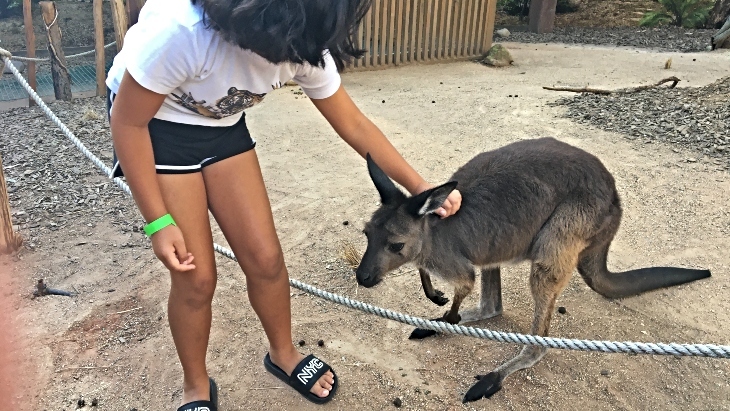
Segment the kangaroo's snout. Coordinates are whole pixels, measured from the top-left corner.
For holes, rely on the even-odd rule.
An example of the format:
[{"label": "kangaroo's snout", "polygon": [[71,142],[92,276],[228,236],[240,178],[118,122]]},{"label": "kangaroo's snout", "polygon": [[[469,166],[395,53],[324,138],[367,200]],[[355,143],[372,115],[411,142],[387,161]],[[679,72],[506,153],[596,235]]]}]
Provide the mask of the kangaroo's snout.
[{"label": "kangaroo's snout", "polygon": [[376,285],[381,282],[381,278],[377,274],[363,270],[361,265],[356,272],[356,277],[358,284],[368,288],[374,287]]}]

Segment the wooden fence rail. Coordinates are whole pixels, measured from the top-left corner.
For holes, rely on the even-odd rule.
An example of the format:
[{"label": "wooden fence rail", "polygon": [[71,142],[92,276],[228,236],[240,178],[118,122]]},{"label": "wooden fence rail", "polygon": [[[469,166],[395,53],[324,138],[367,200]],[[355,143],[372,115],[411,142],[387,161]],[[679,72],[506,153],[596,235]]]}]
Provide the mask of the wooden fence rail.
[{"label": "wooden fence rail", "polygon": [[429,62],[445,60],[464,59],[480,55],[491,47],[496,7],[496,0],[373,0],[372,6],[361,23],[356,34],[357,45],[367,50],[365,56],[353,62],[348,70],[358,70],[382,68],[417,62]]}]

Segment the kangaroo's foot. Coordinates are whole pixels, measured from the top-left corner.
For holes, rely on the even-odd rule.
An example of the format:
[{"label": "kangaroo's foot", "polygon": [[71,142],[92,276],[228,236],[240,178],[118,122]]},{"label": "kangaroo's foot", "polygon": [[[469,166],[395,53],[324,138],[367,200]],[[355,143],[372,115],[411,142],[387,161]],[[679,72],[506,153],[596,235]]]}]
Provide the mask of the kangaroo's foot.
[{"label": "kangaroo's foot", "polygon": [[[412,332],[408,338],[412,340],[422,339],[433,336],[441,334],[437,331],[426,329],[415,328]],[[441,322],[445,321],[444,318],[436,318],[429,321],[436,321]]]},{"label": "kangaroo's foot", "polygon": [[468,390],[463,399],[463,403],[474,401],[484,398],[488,398],[501,390],[504,379],[516,371],[530,367],[536,363],[547,353],[547,349],[543,347],[531,346],[525,346],[518,355],[486,375],[478,375],[475,377],[478,381]]},{"label": "kangaroo's foot", "polygon": [[500,305],[499,309],[492,307],[476,307],[472,309],[465,311],[461,313],[461,319],[460,323],[465,323],[478,321],[495,317],[504,313]]}]

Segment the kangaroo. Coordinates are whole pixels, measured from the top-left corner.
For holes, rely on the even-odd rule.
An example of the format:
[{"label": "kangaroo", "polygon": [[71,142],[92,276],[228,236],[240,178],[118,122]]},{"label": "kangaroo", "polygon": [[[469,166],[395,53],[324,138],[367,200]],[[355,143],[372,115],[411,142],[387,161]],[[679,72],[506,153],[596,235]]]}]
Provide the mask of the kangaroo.
[{"label": "kangaroo", "polygon": [[[370,176],[381,198],[381,204],[364,227],[368,245],[356,273],[357,282],[367,288],[377,285],[386,273],[410,261],[417,266],[425,295],[437,305],[445,305],[449,300],[431,284],[431,275],[441,278],[455,288],[450,310],[439,320],[453,324],[490,318],[502,314],[500,265],[528,260],[532,263],[529,283],[535,306],[530,333],[546,337],[557,297],[566,286],[576,268],[589,287],[606,298],[621,298],[710,277],[710,271],[667,267],[653,267],[614,273],[607,270],[607,257],[610,244],[619,228],[622,210],[614,179],[598,158],[578,148],[548,137],[517,142],[492,151],[481,153],[457,170],[449,182],[409,198],[389,179],[368,154],[366,158]],[[533,366],[546,354],[547,348],[526,345],[518,355],[487,374],[480,376],[463,398],[463,403],[489,397],[500,390],[505,378],[516,371]],[[443,219],[433,214],[458,184],[462,195],[462,206],[455,215]],[[476,267],[481,268],[481,294],[478,308],[458,314],[463,299],[473,290]],[[418,338],[429,334],[415,330],[411,337]]]}]

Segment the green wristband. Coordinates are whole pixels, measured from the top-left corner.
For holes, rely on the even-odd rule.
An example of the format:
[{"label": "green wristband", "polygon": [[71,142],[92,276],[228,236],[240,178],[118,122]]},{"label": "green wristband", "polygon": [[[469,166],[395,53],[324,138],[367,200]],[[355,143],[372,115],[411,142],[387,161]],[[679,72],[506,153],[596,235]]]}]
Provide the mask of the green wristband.
[{"label": "green wristband", "polygon": [[176,225],[175,221],[170,214],[166,214],[161,217],[155,220],[144,226],[144,230],[146,235],[150,237],[155,233],[166,227],[170,225]]}]

